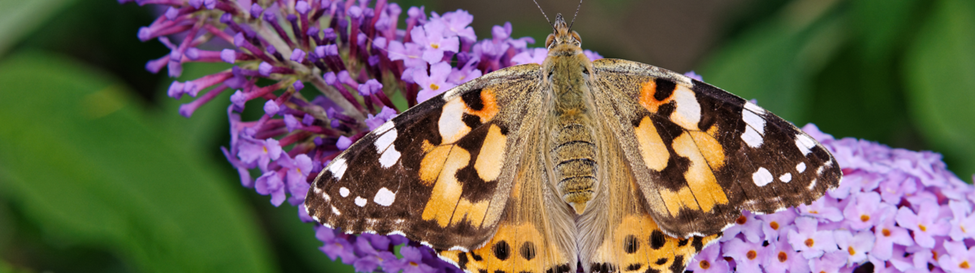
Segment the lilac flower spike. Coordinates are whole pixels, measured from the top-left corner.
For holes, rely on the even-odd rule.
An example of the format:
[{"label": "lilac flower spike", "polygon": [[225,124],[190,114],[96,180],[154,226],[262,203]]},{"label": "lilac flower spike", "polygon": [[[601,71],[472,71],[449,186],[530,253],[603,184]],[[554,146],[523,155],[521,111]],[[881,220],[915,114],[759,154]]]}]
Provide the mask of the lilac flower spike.
[{"label": "lilac flower spike", "polygon": [[[118,2],[163,5],[165,12],[135,35],[141,40],[162,42],[170,52],[146,63],[146,69],[155,74],[166,68],[170,76],[179,76],[184,62],[226,62],[234,67],[192,81],[171,83],[168,94],[175,99],[191,100],[181,106],[178,113],[188,117],[224,92],[233,92],[230,102],[224,101],[230,123],[230,145],[221,149],[228,161],[239,173],[242,185],[268,197],[275,207],[287,201],[299,211],[299,220],[312,222],[301,204],[310,183],[326,164],[354,142],[407,108],[395,108],[392,101],[405,101],[409,107],[483,74],[514,65],[543,62],[548,52],[543,48],[529,48],[531,37],[511,38],[512,24],[493,27],[490,39],[478,40],[470,26],[474,18],[464,10],[428,15],[423,7],[408,7],[404,27],[397,26],[404,9],[385,0],[365,1],[299,0],[294,1],[164,0],[122,0]],[[688,264],[694,272],[849,272],[872,265],[876,272],[971,272],[975,263],[975,189],[947,170],[939,154],[928,152],[915,152],[851,138],[836,139],[810,124],[802,128],[834,154],[845,176],[839,187],[813,203],[766,215],[743,214],[742,226],[729,228],[721,241],[706,248]],[[398,235],[350,235],[315,224],[316,236],[323,244],[320,250],[326,255],[363,271],[408,272],[457,272],[457,268],[437,258],[433,250]],[[263,107],[265,114],[254,120],[241,120],[241,112],[247,107]],[[583,51],[591,61],[603,58],[598,53]],[[686,76],[701,80],[700,75],[688,72]]]}]

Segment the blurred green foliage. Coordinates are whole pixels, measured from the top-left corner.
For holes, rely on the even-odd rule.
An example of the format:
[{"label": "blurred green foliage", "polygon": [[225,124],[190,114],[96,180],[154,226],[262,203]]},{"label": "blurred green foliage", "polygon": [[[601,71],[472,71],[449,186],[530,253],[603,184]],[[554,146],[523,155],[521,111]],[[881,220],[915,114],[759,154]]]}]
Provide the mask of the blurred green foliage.
[{"label": "blurred green foliage", "polygon": [[[216,147],[227,144],[226,94],[185,119],[176,113],[180,102],[164,96],[171,79],[142,70],[144,63],[167,52],[158,42],[140,43],[135,36],[137,29],[154,19],[154,9],[105,1],[42,0],[34,1],[0,0],[0,272],[261,272],[350,271],[350,267],[331,262],[320,252],[310,224],[299,223],[295,207],[270,207],[267,198],[243,187]],[[838,137],[851,136],[916,150],[927,149],[944,154],[950,168],[966,181],[975,170],[975,32],[975,0],[794,0],[753,0],[729,19],[716,45],[697,69],[706,81],[749,99],[800,125],[813,121],[824,131]],[[188,65],[180,80],[192,79],[228,67],[224,64]],[[515,37],[526,35],[523,30],[546,30],[546,26],[515,26]],[[503,24],[507,19],[501,14],[476,20],[494,20],[489,24]],[[624,6],[633,1],[615,1],[611,5]],[[478,28],[480,38],[490,34]]]}]

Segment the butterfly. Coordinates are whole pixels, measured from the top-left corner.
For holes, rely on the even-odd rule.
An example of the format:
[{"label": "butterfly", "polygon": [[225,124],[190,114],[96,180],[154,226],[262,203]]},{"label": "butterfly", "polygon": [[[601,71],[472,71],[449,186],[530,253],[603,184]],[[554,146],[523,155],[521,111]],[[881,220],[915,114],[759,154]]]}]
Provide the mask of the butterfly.
[{"label": "butterfly", "polygon": [[833,156],[820,144],[792,124],[750,102],[718,88],[671,71],[638,62],[615,59],[590,60],[583,54],[580,37],[559,14],[545,43],[549,53],[543,64],[526,64],[498,70],[455,87],[400,114],[368,134],[333,159],[314,180],[305,202],[309,215],[323,225],[350,233],[400,234],[434,248],[440,257],[469,272],[576,272],[580,265],[585,272],[682,272],[694,255],[713,242],[747,210],[757,213],[771,213],[800,204],[809,204],[838,184],[842,174]]}]

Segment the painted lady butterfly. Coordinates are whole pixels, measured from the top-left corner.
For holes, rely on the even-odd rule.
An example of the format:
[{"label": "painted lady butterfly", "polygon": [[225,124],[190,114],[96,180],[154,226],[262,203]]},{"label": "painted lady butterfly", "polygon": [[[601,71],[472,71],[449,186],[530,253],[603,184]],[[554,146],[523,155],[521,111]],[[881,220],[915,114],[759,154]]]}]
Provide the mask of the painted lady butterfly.
[{"label": "painted lady butterfly", "polygon": [[441,257],[469,272],[575,272],[580,264],[588,272],[681,272],[694,255],[721,236],[721,231],[735,223],[743,209],[765,214],[814,200],[838,184],[842,173],[830,153],[797,127],[756,105],[713,86],[661,68],[625,60],[603,59],[592,62],[583,55],[580,38],[559,15],[546,42],[549,54],[543,65],[529,64],[502,69],[473,80],[409,109],[364,137],[335,158],[317,177],[306,199],[307,212],[323,225],[352,233],[400,234],[433,247]]}]

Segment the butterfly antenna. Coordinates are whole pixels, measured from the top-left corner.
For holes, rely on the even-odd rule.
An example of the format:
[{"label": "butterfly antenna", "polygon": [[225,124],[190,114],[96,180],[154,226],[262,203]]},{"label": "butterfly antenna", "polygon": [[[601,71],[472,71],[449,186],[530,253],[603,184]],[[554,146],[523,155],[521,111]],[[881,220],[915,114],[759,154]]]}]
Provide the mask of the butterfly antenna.
[{"label": "butterfly antenna", "polygon": [[572,21],[570,22],[569,29],[572,29],[572,25],[573,25],[576,18],[581,7],[583,0],[580,0],[579,4],[578,5],[574,15]]},{"label": "butterfly antenna", "polygon": [[553,31],[555,29],[554,25],[553,25],[547,16],[544,12],[544,11],[537,2],[537,0],[533,0],[545,18],[548,23],[553,27]]}]

